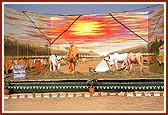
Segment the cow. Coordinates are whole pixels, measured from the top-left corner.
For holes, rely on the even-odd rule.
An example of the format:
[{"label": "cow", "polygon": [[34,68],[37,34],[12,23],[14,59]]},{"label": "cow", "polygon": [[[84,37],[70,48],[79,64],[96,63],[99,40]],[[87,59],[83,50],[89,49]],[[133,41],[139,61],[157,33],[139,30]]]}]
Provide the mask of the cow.
[{"label": "cow", "polygon": [[48,58],[44,58],[40,60],[42,64],[43,67],[48,67],[49,65],[49,59]]},{"label": "cow", "polygon": [[110,65],[110,70],[111,68],[111,66],[114,64],[116,68],[116,70],[119,70],[118,66],[118,62],[123,62],[124,60],[128,55],[128,53],[118,54],[120,53],[115,53],[111,55],[109,55],[103,59],[108,63],[106,64]]},{"label": "cow", "polygon": [[59,67],[59,63],[56,55],[51,55],[49,58],[50,71],[54,71],[54,72],[59,69],[58,65]]},{"label": "cow", "polygon": [[28,69],[30,69],[34,67],[35,65],[33,62],[33,60],[29,58],[28,60],[27,58],[27,65],[26,65]]},{"label": "cow", "polygon": [[4,66],[6,74],[8,74],[9,69],[12,68],[13,62],[13,60],[8,58],[5,58],[4,61]]},{"label": "cow", "polygon": [[160,64],[164,64],[164,44],[160,46],[159,49],[159,55],[157,56],[157,60],[160,66],[162,65]]},{"label": "cow", "polygon": [[33,62],[33,60],[29,58],[20,58],[18,59],[13,59],[13,60],[14,63],[12,64],[17,65],[25,65],[27,69],[30,69],[34,67],[35,66],[35,62]]},{"label": "cow", "polygon": [[123,63],[121,65],[121,70],[125,69],[127,66],[127,70],[128,68],[130,72],[132,69],[132,64],[134,63],[138,63],[140,67],[140,72],[142,75],[143,71],[143,57],[141,53],[129,53],[127,57],[125,58]]},{"label": "cow", "polygon": [[157,60],[159,64],[160,67],[163,63],[164,65],[164,55],[163,54],[159,54],[157,58]]},{"label": "cow", "polygon": [[148,55],[143,57],[144,63],[145,61],[149,64],[152,64],[150,63],[154,62],[154,56]]}]

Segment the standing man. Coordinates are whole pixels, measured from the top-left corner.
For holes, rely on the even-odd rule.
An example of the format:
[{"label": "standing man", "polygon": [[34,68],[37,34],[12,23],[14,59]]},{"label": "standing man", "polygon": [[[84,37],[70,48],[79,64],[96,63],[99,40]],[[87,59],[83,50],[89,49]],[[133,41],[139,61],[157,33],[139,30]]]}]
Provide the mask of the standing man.
[{"label": "standing man", "polygon": [[72,40],[70,43],[70,47],[68,53],[67,52],[67,57],[69,61],[69,70],[72,74],[73,73],[75,72],[75,68],[77,63],[77,61],[79,58],[79,52],[76,46],[74,46],[74,42]]},{"label": "standing man", "polygon": [[41,71],[41,68],[42,64],[40,60],[38,59],[36,59],[35,64],[36,70],[36,74],[39,75]]}]

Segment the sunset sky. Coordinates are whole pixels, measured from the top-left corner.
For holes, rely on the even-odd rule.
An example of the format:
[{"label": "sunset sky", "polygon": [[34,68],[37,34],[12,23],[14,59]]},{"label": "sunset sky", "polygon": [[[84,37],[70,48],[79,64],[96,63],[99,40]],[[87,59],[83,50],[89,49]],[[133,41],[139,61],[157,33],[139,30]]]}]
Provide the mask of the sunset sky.
[{"label": "sunset sky", "polygon": [[[5,7],[4,12],[4,34],[8,36],[13,37],[16,39],[27,41],[32,41],[38,44],[45,44],[49,43],[52,46],[57,46],[63,49],[66,47],[69,47],[69,41],[74,41],[76,46],[82,51],[93,51],[102,55],[106,55],[111,52],[131,47],[144,44],[145,45],[149,41],[149,37],[152,31],[155,26],[159,16],[160,16],[162,10],[156,11],[158,12],[153,12],[153,10],[149,11],[144,11],[124,12],[113,13],[115,12],[109,12],[101,14],[82,14],[84,13],[73,15],[53,15],[49,16],[43,15],[39,13],[25,12],[25,15],[22,11]],[[35,23],[42,33],[41,34],[38,30],[29,19],[29,18]],[[163,34],[163,28],[162,22],[159,26]],[[150,12],[155,19],[148,16]],[[136,35],[129,31],[128,28],[136,34]],[[163,38],[163,35],[158,36]],[[122,25],[123,23],[127,28]],[[164,7],[162,6],[160,9]],[[149,28],[149,24],[151,25]]]}]

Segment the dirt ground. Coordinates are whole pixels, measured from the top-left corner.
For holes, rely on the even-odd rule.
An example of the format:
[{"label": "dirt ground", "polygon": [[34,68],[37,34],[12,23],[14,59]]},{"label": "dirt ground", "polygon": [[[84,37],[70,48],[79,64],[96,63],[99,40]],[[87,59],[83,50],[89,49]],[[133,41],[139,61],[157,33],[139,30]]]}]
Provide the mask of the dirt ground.
[{"label": "dirt ground", "polygon": [[[96,60],[98,59],[94,60],[92,62],[92,60],[85,62],[78,62],[77,66],[76,67],[76,71],[78,71],[80,73],[88,73],[89,72],[89,68],[91,67],[94,68],[100,63],[101,59]],[[66,73],[70,73],[68,69],[68,63],[67,65],[61,66],[61,67],[60,71]]]},{"label": "dirt ground", "polygon": [[117,112],[121,112],[126,111],[130,113],[146,111],[151,112],[157,112],[155,111],[163,112],[164,110],[164,97],[150,97],[133,97],[115,96],[112,96],[108,97],[73,97],[51,98],[34,98],[30,99],[26,98],[20,99],[9,99],[4,101],[4,111],[7,112],[13,112],[11,111],[18,112],[22,112],[26,111],[28,112],[32,111],[36,111],[58,112],[69,112],[67,111],[74,112],[90,112],[88,111],[97,112],[110,112],[112,113]]},{"label": "dirt ground", "polygon": [[[103,60],[101,59],[91,59],[86,62],[78,62],[77,66],[76,67],[76,71],[80,73],[88,73],[90,68],[96,68],[96,66]],[[68,69],[68,64],[67,64],[63,66],[62,65],[59,71],[65,73],[69,74],[70,73]],[[149,72],[149,68],[146,66],[144,67],[145,71],[145,72]],[[134,67],[136,66],[136,70],[138,68],[139,70],[139,68],[138,64],[134,64],[136,65],[132,68],[135,69]],[[114,72],[116,68],[115,69],[115,65],[112,66],[112,71]],[[118,63],[119,69],[121,65],[121,64],[122,63]]]}]

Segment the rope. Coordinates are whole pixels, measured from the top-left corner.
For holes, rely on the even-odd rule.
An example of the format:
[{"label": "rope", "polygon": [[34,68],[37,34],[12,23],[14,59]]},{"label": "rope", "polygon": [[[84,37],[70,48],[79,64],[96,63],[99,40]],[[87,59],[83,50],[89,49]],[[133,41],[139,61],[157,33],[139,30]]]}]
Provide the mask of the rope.
[{"label": "rope", "polygon": [[149,41],[150,41],[156,29],[157,25],[158,25],[160,20],[163,15],[163,10],[162,13],[159,18],[154,29],[153,30],[153,31],[149,39]]},{"label": "rope", "polygon": [[111,17],[112,15],[112,18],[122,25],[124,27],[134,34],[138,37],[142,39],[143,40],[148,43],[148,41],[143,38],[130,29],[125,25],[123,24],[118,20],[110,13],[109,14]]},{"label": "rope", "polygon": [[49,40],[45,35],[38,27],[32,20],[25,12],[28,12],[26,11],[21,11],[27,16],[25,17],[29,17],[28,18],[34,25],[39,31],[46,39],[51,46],[58,38],[60,38],[73,24],[83,15],[79,15],[74,21],[74,22],[71,23],[66,30],[63,31],[58,37],[53,40],[55,41],[50,42]]},{"label": "rope", "polygon": [[50,44],[51,44],[49,40],[45,35],[38,27],[31,19],[25,12],[27,11],[21,11],[27,16],[25,17],[29,17],[28,18],[34,25],[39,31],[46,39]]},{"label": "rope", "polygon": [[78,16],[74,21],[74,22],[71,23],[66,30],[64,30],[57,38],[56,37],[52,43],[51,41],[51,45],[60,37],[73,25],[82,15]]},{"label": "rope", "polygon": [[[22,11],[34,25],[46,39],[49,43],[51,45],[59,38],[74,24],[82,15],[90,15],[88,14],[53,14],[45,13],[41,13],[26,11]],[[38,14],[54,15],[63,16],[78,16],[76,20],[75,18],[75,21],[69,26],[68,27],[68,28],[61,33],[58,37],[53,40],[55,41],[50,42],[49,40],[45,35],[38,27],[31,19],[26,13],[26,12]],[[149,42],[137,34],[125,25],[123,24],[118,20],[110,13],[108,14],[111,15],[114,20],[115,20],[131,32],[135,35],[143,40],[148,43]],[[129,12],[141,10],[148,9],[150,8],[159,6],[161,4],[156,4],[158,5],[147,6],[149,7],[142,8],[131,10],[124,11],[118,12],[112,12],[114,13],[118,13]],[[158,21],[151,35],[150,40],[152,36],[159,22],[159,21],[161,18],[163,14],[163,12],[161,16],[160,16]]]}]

